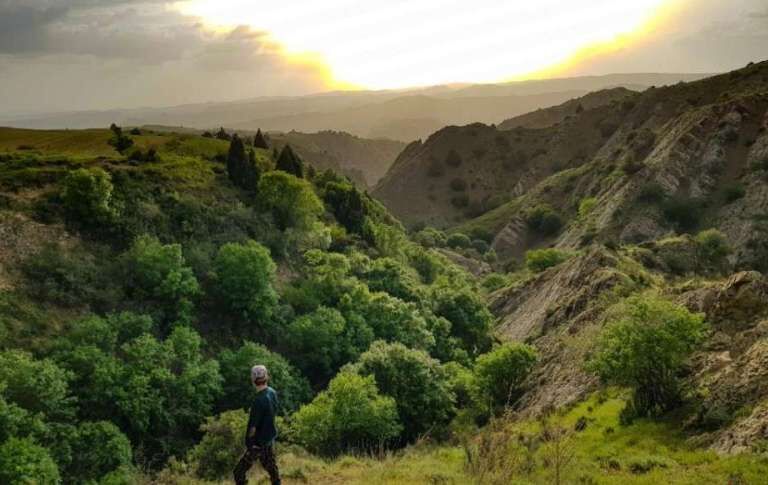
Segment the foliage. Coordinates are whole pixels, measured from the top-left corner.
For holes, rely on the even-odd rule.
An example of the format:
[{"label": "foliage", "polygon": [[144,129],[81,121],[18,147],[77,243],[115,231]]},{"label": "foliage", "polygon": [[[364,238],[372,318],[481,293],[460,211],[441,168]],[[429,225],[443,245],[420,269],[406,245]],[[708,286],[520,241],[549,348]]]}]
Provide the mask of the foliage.
[{"label": "foliage", "polygon": [[447,246],[453,249],[466,249],[470,247],[472,243],[470,238],[465,234],[457,232],[452,234],[447,238],[446,242]]},{"label": "foliage", "polygon": [[476,355],[488,349],[490,345],[489,333],[493,319],[491,314],[482,300],[476,293],[465,287],[457,289],[444,287],[436,289],[433,293],[434,306],[433,310],[436,316],[445,318],[451,324],[450,334],[460,340],[458,345],[472,355]]},{"label": "foliage", "polygon": [[33,414],[38,413],[50,419],[64,419],[71,418],[75,411],[75,401],[71,396],[69,390],[69,383],[72,378],[71,374],[49,359],[38,360],[28,353],[18,350],[11,350],[0,353],[0,390],[4,399]]},{"label": "foliage", "polygon": [[482,280],[481,285],[486,291],[491,292],[498,290],[505,287],[509,284],[509,279],[504,275],[497,273],[491,273]]},{"label": "foliage", "polygon": [[236,350],[225,349],[217,356],[223,381],[223,387],[222,394],[218,401],[218,409],[246,409],[251,405],[253,396],[253,386],[250,379],[250,370],[253,365],[260,364],[266,366],[270,374],[270,385],[278,390],[280,402],[280,412],[287,414],[294,412],[302,404],[308,401],[310,396],[310,388],[305,378],[282,356],[269,350],[262,345],[251,342],[246,342]]},{"label": "foliage", "polygon": [[189,322],[194,305],[193,300],[200,292],[199,284],[192,271],[186,264],[180,244],[162,244],[158,240],[148,236],[143,236],[136,239],[128,252],[123,255],[126,278],[126,289],[129,296],[150,308],[154,308],[158,318],[166,323],[180,322]]},{"label": "foliage", "polygon": [[367,283],[368,287],[373,291],[381,291],[406,301],[417,301],[421,299],[421,294],[419,277],[415,270],[395,259],[386,258],[378,258],[370,262],[365,268],[361,268],[357,273],[360,278]]},{"label": "foliage", "polygon": [[190,452],[188,458],[193,465],[197,476],[207,480],[219,480],[230,474],[243,450],[242,444],[246,429],[248,417],[245,411],[239,410],[225,412],[215,417],[209,417],[201,427],[203,438]]},{"label": "foliage", "polygon": [[474,369],[474,376],[475,380],[473,392],[476,400],[481,406],[489,405],[489,409],[507,406],[515,403],[519,397],[521,392],[520,387],[523,381],[527,377],[537,360],[537,354],[534,348],[528,345],[520,343],[507,343],[496,347],[489,352],[478,357]]},{"label": "foliage", "polygon": [[546,237],[554,236],[560,231],[564,224],[562,217],[550,206],[546,205],[538,205],[527,212],[526,217],[526,222],[529,228]]},{"label": "foliage", "polygon": [[716,229],[710,229],[701,232],[695,236],[695,240],[697,247],[699,263],[707,267],[721,268],[727,256],[732,252],[727,239],[724,234]]},{"label": "foliage", "polygon": [[286,145],[282,150],[276,162],[276,169],[287,173],[299,178],[304,178],[304,166],[303,162],[290,146],[291,145]]},{"label": "foliage", "polygon": [[396,404],[392,398],[381,396],[374,380],[373,376],[362,377],[351,372],[342,372],[333,379],[326,390],[320,393],[311,403],[304,406],[293,416],[292,429],[298,441],[313,452],[328,456],[336,456],[340,453],[354,451],[370,451],[386,445],[393,440],[402,432],[403,428],[398,419]]},{"label": "foliage", "polygon": [[598,201],[595,197],[588,197],[581,200],[579,204],[578,211],[578,217],[583,220],[584,220],[590,215],[597,205]]},{"label": "foliage", "polygon": [[594,355],[589,363],[589,368],[600,376],[604,381],[618,385],[631,387],[634,392],[631,405],[627,410],[628,416],[656,416],[671,410],[680,404],[682,398],[678,374],[686,359],[704,338],[706,331],[703,315],[691,313],[685,308],[655,296],[631,296],[621,307],[619,316],[606,327],[599,341]]},{"label": "foliage", "polygon": [[428,227],[416,233],[413,237],[413,241],[427,248],[435,248],[444,247],[447,243],[447,238],[444,232],[432,227]]},{"label": "foliage", "polygon": [[227,158],[227,172],[233,184],[247,190],[255,190],[261,176],[261,171],[256,163],[253,151],[247,154],[242,140],[236,133],[232,138]]},{"label": "foliage", "polygon": [[449,166],[454,168],[458,167],[462,164],[463,160],[460,154],[455,150],[451,149],[447,155],[445,160],[445,164]]},{"label": "foliage", "polygon": [[69,430],[65,439],[72,450],[70,463],[62,470],[64,475],[70,479],[80,482],[95,481],[117,470],[130,467],[132,462],[132,453],[131,444],[126,436],[113,424],[109,422],[85,422],[73,429]]},{"label": "foliage", "polygon": [[253,147],[267,150],[270,148],[268,142],[266,138],[260,129],[258,129],[256,134],[253,140]]},{"label": "foliage", "polygon": [[553,248],[545,249],[527,251],[525,257],[527,268],[537,273],[558,265],[568,260],[571,256],[569,253]]},{"label": "foliage", "polygon": [[96,227],[111,222],[117,214],[113,200],[113,187],[110,175],[101,168],[79,169],[70,172],[63,181],[61,192],[63,204],[70,221],[85,227]]},{"label": "foliage", "polygon": [[454,414],[454,405],[455,397],[450,390],[446,375],[438,362],[423,351],[411,349],[400,343],[387,343],[378,340],[372,344],[369,350],[362,354],[353,369],[361,375],[373,375],[380,392],[394,399],[403,428],[402,438],[407,441],[414,440],[424,433],[440,433]]},{"label": "foliage", "polygon": [[110,128],[113,134],[112,138],[108,142],[118,153],[123,154],[134,145],[134,141],[123,133],[122,128],[114,124],[112,124]]},{"label": "foliage", "polygon": [[688,232],[697,228],[701,221],[703,206],[703,201],[696,199],[692,199],[681,197],[673,197],[668,199],[664,202],[662,207],[664,215],[668,222],[674,225],[677,230],[683,232]]},{"label": "foliage", "polygon": [[351,184],[347,182],[341,183],[333,182],[325,185],[324,192],[324,200],[328,205],[339,223],[345,227],[349,232],[360,234],[363,228],[366,212],[362,194]]},{"label": "foliage", "polygon": [[57,466],[46,449],[36,444],[30,439],[12,438],[0,445],[0,483],[12,485],[37,484],[42,485],[55,485],[61,482]]},{"label": "foliage", "polygon": [[271,211],[278,228],[283,229],[294,227],[301,229],[309,228],[323,212],[323,206],[308,182],[282,171],[273,171],[262,176],[258,186],[258,191],[261,203]]},{"label": "foliage", "polygon": [[246,318],[263,322],[271,317],[277,304],[277,294],[273,287],[275,276],[276,267],[267,248],[252,240],[243,244],[229,243],[221,246],[214,261],[215,286],[217,292],[230,311],[243,314]]}]

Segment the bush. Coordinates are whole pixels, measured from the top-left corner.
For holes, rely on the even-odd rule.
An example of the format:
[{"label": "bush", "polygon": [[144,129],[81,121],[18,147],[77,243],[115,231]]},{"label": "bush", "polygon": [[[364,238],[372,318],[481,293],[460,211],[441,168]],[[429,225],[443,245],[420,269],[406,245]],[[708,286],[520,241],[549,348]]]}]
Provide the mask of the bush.
[{"label": "bush", "polygon": [[214,262],[215,281],[216,291],[229,310],[237,313],[241,313],[244,317],[264,324],[272,315],[277,303],[277,294],[273,287],[275,276],[276,266],[272,260],[268,249],[254,241],[249,241],[243,244],[231,243],[223,245],[219,250]]},{"label": "bush", "polygon": [[399,343],[387,343],[379,341],[372,344],[369,350],[362,354],[353,368],[360,375],[372,375],[381,393],[394,398],[400,419],[404,429],[402,438],[407,441],[413,441],[422,434],[432,430],[438,432],[445,427],[453,415],[455,397],[449,389],[447,378],[438,361],[432,358],[424,351],[410,349]]},{"label": "bush", "polygon": [[386,445],[399,436],[403,429],[398,420],[396,403],[392,398],[381,396],[372,376],[364,377],[348,372],[342,372],[331,381],[327,390],[320,393],[311,403],[304,406],[293,416],[292,430],[298,442],[307,447],[310,451],[327,456],[336,456],[343,452],[372,451]]},{"label": "bush", "polygon": [[258,186],[258,192],[260,196],[260,200],[268,210],[270,210],[279,229],[284,230],[291,227],[306,229],[310,227],[324,211],[324,207],[314,192],[311,185],[306,181],[282,171],[272,171],[261,177]]},{"label": "bush", "polygon": [[665,218],[681,232],[688,232],[695,229],[699,226],[701,220],[703,208],[703,202],[699,200],[680,197],[674,197],[666,201],[662,207]]},{"label": "bush", "polygon": [[206,423],[202,425],[200,430],[204,433],[203,438],[190,452],[188,457],[194,468],[196,475],[203,479],[213,481],[220,480],[229,476],[243,451],[243,439],[246,431],[248,416],[244,410],[239,410],[225,412],[217,416],[207,418]]},{"label": "bush", "polygon": [[711,229],[700,232],[695,238],[697,249],[699,263],[706,267],[713,267],[717,268],[721,267],[726,258],[732,251],[725,235],[716,229]]},{"label": "bush", "polygon": [[533,250],[526,252],[525,258],[527,267],[532,271],[537,273],[558,265],[568,260],[572,256],[568,253],[554,248],[548,249]]},{"label": "bush", "polygon": [[112,138],[108,142],[118,153],[123,154],[134,145],[134,141],[123,133],[121,128],[112,123],[110,129],[113,134]]},{"label": "bush", "polygon": [[62,184],[62,198],[64,206],[70,221],[88,227],[93,227],[111,222],[117,214],[112,201],[113,187],[110,174],[99,168],[91,169],[78,169],[71,172],[67,175]]},{"label": "bush", "polygon": [[69,383],[73,377],[71,373],[57,365],[50,359],[39,360],[35,359],[29,354],[16,349],[0,353],[0,389],[4,398],[8,401],[33,414],[39,413],[49,419],[61,419],[74,417],[75,401],[71,396],[69,390]]},{"label": "bush", "polygon": [[588,197],[581,200],[579,204],[578,212],[578,216],[581,220],[585,220],[590,215],[597,205],[598,202],[596,198],[592,197]]},{"label": "bush", "polygon": [[636,296],[627,299],[621,307],[617,319],[609,323],[599,339],[595,353],[588,363],[588,368],[599,375],[604,382],[633,388],[632,401],[625,411],[624,417],[645,416],[657,416],[673,409],[681,403],[682,393],[678,374],[687,358],[704,339],[707,328],[702,314],[693,314],[685,308],[655,296]]},{"label": "bush", "polygon": [[489,334],[493,318],[485,303],[475,292],[468,288],[453,289],[447,288],[437,288],[433,294],[434,312],[436,316],[445,318],[450,324],[450,332],[452,336],[458,339],[458,345],[473,356],[486,351],[490,346],[490,339]]},{"label": "bush", "polygon": [[221,374],[224,380],[222,395],[218,402],[218,409],[246,409],[251,405],[254,391],[250,378],[250,370],[253,365],[259,364],[264,365],[268,368],[270,375],[270,385],[277,390],[280,401],[280,413],[289,414],[297,410],[300,405],[308,401],[311,395],[309,385],[307,381],[298,370],[279,354],[272,352],[262,345],[251,342],[245,342],[238,350],[223,350],[218,356]]},{"label": "bush", "polygon": [[486,253],[490,250],[490,245],[485,241],[481,239],[476,239],[471,242],[472,249],[473,248],[481,255],[485,254]]},{"label": "bush", "polygon": [[36,444],[29,439],[11,438],[0,446],[0,483],[11,485],[33,484],[40,485],[55,485],[61,482],[58,467],[46,449]]},{"label": "bush", "polygon": [[509,284],[508,278],[504,275],[497,273],[491,273],[482,280],[481,285],[487,292],[492,292],[505,287]]},{"label": "bush", "polygon": [[739,184],[730,184],[723,189],[723,196],[725,203],[729,204],[741,199],[746,196],[746,190],[743,185]]},{"label": "bush", "polygon": [[351,233],[361,234],[366,214],[365,206],[362,195],[351,183],[339,183],[333,182],[326,185],[324,189],[324,200],[328,205],[339,223],[345,227]]},{"label": "bush", "polygon": [[649,182],[642,186],[638,194],[637,199],[639,202],[652,204],[662,202],[667,196],[665,189],[659,184],[655,182]]},{"label": "bush", "polygon": [[474,395],[477,402],[484,408],[488,403],[490,409],[511,405],[520,397],[520,386],[530,372],[537,360],[536,350],[526,344],[518,343],[507,343],[495,348],[491,351],[478,357],[474,370]]},{"label": "bush", "polygon": [[547,205],[539,205],[528,211],[526,215],[526,222],[529,228],[546,237],[554,236],[560,231],[564,224],[561,216],[551,207]]},{"label": "bush", "polygon": [[154,238],[147,236],[142,236],[137,239],[127,253],[123,255],[126,278],[125,286],[132,298],[143,306],[148,305],[155,309],[156,315],[165,325],[176,322],[190,322],[194,306],[193,300],[200,292],[199,284],[192,271],[186,264],[179,244],[164,245]]},{"label": "bush", "polygon": [[444,232],[431,227],[428,227],[413,235],[413,241],[427,248],[435,248],[444,247],[447,243],[447,238]]},{"label": "bush", "polygon": [[79,483],[87,483],[91,481],[96,481],[111,473],[124,468],[130,467],[132,462],[132,453],[131,444],[127,437],[111,422],[86,422],[81,424],[75,429],[73,434],[65,437],[72,450],[72,460],[64,469],[64,474],[68,480],[73,480]]},{"label": "bush", "polygon": [[466,249],[471,247],[472,243],[470,237],[462,233],[454,233],[447,237],[446,242],[447,246],[453,249]]}]

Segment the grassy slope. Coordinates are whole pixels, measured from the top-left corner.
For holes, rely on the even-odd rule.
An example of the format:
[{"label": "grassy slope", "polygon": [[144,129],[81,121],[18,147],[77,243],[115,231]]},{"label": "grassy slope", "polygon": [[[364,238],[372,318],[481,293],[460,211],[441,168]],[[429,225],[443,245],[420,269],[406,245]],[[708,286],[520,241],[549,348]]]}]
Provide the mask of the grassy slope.
[{"label": "grassy slope", "polygon": [[[625,402],[617,392],[596,395],[570,410],[552,418],[550,422],[571,430],[582,416],[588,421],[586,429],[573,435],[571,447],[575,457],[564,469],[563,483],[646,485],[666,484],[691,485],[722,483],[760,484],[768,471],[768,458],[752,455],[724,457],[698,449],[688,442],[676,421],[638,421],[628,426],[619,425],[619,414]],[[420,445],[379,459],[345,456],[332,461],[325,461],[294,451],[282,450],[279,457],[285,483],[360,484],[386,484],[390,485],[496,483],[487,476],[481,480],[466,471],[463,447]],[[514,474],[513,484],[553,484],[552,469],[547,466],[544,452],[540,448],[525,456],[511,452],[507,455],[510,462],[531,458],[533,465],[529,472],[519,471]],[[542,425],[539,421],[522,421],[503,425],[503,432],[510,437],[539,435]],[[195,485],[204,483],[184,473],[167,473],[160,478],[161,483],[185,483]],[[250,478],[257,483],[264,483],[266,476],[262,470],[254,469]],[[229,482],[223,480],[215,483],[222,485]]]}]

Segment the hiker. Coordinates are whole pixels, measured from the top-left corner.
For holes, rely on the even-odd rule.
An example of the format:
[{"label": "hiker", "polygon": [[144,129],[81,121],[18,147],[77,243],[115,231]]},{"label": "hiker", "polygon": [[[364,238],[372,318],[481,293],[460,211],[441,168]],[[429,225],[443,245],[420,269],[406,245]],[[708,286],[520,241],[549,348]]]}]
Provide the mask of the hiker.
[{"label": "hiker", "polygon": [[251,370],[251,380],[256,389],[256,394],[250,412],[245,439],[246,450],[233,472],[236,485],[247,485],[246,475],[257,459],[270,476],[272,485],[280,485],[281,481],[277,464],[274,445],[277,434],[275,421],[278,405],[277,392],[268,386],[269,376],[267,368],[262,365],[255,365]]}]

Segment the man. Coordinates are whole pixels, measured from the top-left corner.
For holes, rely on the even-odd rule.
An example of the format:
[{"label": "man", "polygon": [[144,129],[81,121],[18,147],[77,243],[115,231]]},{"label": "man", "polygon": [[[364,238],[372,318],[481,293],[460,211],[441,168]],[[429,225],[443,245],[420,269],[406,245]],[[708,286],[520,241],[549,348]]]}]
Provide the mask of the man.
[{"label": "man", "polygon": [[233,472],[236,485],[247,485],[247,479],[246,474],[257,459],[270,476],[272,485],[280,485],[281,481],[275,455],[274,444],[277,434],[275,421],[278,405],[277,394],[275,390],[268,386],[269,376],[267,368],[262,365],[255,365],[251,370],[251,380],[256,389],[256,394],[250,412],[245,439],[246,450]]}]

